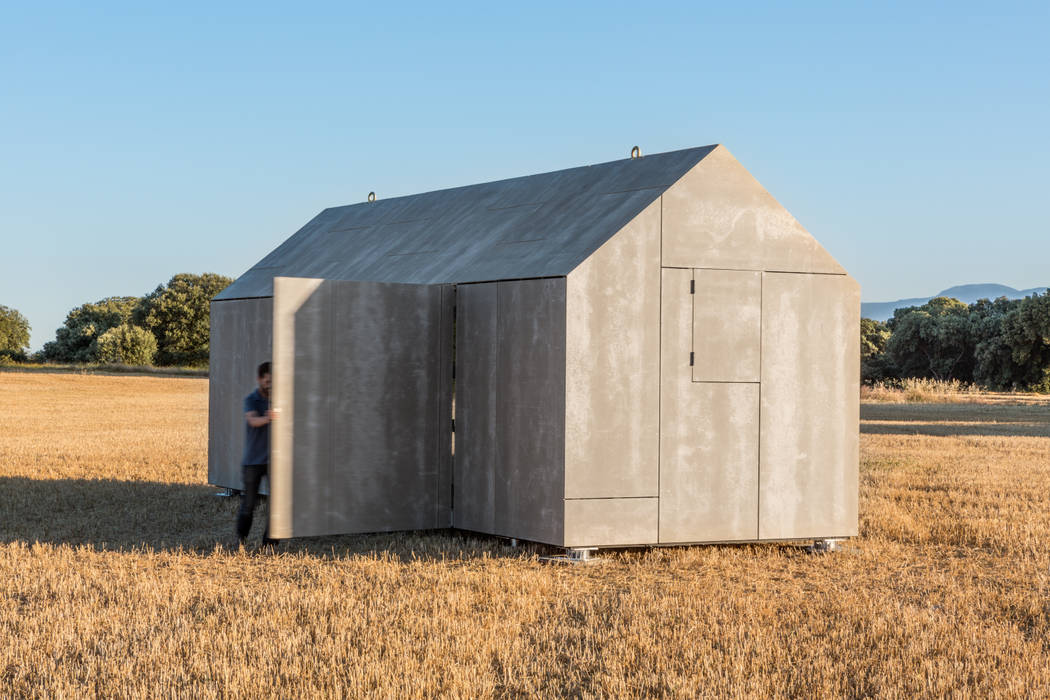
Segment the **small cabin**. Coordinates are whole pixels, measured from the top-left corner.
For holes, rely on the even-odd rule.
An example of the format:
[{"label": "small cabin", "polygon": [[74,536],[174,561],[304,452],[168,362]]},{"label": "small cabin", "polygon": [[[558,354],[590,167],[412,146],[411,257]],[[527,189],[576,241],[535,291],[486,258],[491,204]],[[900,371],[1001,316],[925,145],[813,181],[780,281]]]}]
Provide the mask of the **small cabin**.
[{"label": "small cabin", "polygon": [[570,548],[841,538],[858,534],[859,286],[819,243],[721,145],[641,156],[549,173],[325,209],[211,301],[209,482],[222,487],[241,488],[242,400],[253,388],[257,363],[273,360],[272,404],[282,412],[271,428],[270,531],[274,538],[451,527]]}]

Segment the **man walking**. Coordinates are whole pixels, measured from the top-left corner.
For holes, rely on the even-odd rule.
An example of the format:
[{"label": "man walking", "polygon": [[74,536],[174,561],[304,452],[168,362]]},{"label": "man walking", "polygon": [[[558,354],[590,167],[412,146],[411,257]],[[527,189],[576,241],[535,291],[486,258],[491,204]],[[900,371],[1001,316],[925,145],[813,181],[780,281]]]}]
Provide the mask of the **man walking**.
[{"label": "man walking", "polygon": [[[244,407],[246,422],[246,434],[244,455],[242,461],[244,488],[237,518],[236,529],[240,545],[244,544],[251,529],[254,511],[257,503],[259,488],[262,478],[268,474],[270,452],[269,435],[269,427],[275,416],[275,411],[270,408],[271,370],[271,362],[264,362],[258,366],[257,373],[258,388],[244,399]],[[267,524],[262,541],[263,545],[274,545],[277,541],[269,539],[269,528]]]}]

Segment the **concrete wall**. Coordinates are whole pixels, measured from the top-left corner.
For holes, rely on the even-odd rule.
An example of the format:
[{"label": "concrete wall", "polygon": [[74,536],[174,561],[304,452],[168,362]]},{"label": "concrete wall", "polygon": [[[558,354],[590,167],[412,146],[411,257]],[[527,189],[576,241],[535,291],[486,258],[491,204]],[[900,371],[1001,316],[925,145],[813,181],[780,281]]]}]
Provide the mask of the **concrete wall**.
[{"label": "concrete wall", "polygon": [[457,287],[456,426],[453,525],[459,528],[559,545],[564,543],[565,431],[565,278],[553,278],[464,285]]},{"label": "concrete wall", "polygon": [[282,411],[273,428],[271,534],[277,537],[449,527],[450,521],[452,291],[450,287],[274,278],[274,405]]},{"label": "concrete wall", "polygon": [[212,302],[210,306],[209,436],[208,443],[208,482],[217,486],[239,489],[243,488],[241,464],[245,437],[244,398],[256,388],[256,369],[260,363],[271,360],[272,346],[272,297]]},{"label": "concrete wall", "polygon": [[719,146],[663,194],[663,225],[662,264],[667,267],[846,274],[844,270],[789,212],[782,207],[729,152],[724,146]]},{"label": "concrete wall", "polygon": [[856,536],[858,521],[859,399],[859,285],[848,276],[766,274],[763,287],[763,333],[761,423],[760,538]]},{"label": "concrete wall", "polygon": [[[659,384],[660,309],[660,204],[656,201],[568,276],[566,298],[566,424],[565,455],[566,541],[573,543],[624,545],[654,541],[657,529],[657,499],[659,487],[659,394],[652,389]],[[649,504],[623,499],[649,499]]]},{"label": "concrete wall", "polygon": [[[660,543],[753,540],[758,535],[759,384],[731,381],[740,369],[732,362],[738,334],[732,332],[720,338],[709,335],[701,363],[709,363],[706,374],[722,369],[721,379],[694,383],[690,357],[694,332],[694,304],[703,305],[703,292],[709,285],[696,284],[697,294],[689,293],[695,272],[687,269],[663,269],[663,286],[661,362],[660,527]],[[740,292],[747,293],[750,284],[742,278]],[[700,318],[715,315],[711,309]],[[721,319],[714,327],[725,325]]]},{"label": "concrete wall", "polygon": [[[662,200],[662,245],[663,289],[661,343],[660,543],[834,537],[856,535],[859,410],[859,287],[808,232],[765,191],[724,147],[719,147],[664,193]],[[686,290],[692,279],[695,293]]]}]

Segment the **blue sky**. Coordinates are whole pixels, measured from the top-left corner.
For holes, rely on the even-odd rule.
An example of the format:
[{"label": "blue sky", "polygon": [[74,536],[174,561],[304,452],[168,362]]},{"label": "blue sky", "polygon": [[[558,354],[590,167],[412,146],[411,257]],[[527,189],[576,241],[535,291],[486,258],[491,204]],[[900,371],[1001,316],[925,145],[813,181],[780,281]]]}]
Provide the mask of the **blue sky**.
[{"label": "blue sky", "polygon": [[635,143],[648,153],[722,142],[861,283],[865,302],[927,295],[959,283],[997,282],[1020,288],[1050,285],[1050,165],[1050,3],[839,3],[402,3],[4,3],[0,12],[0,303],[21,310],[32,323],[34,350],[50,339],[70,308],[111,295],[142,295],[178,272],[216,272],[236,277],[323,208],[362,200],[370,189],[385,197],[624,158]]}]

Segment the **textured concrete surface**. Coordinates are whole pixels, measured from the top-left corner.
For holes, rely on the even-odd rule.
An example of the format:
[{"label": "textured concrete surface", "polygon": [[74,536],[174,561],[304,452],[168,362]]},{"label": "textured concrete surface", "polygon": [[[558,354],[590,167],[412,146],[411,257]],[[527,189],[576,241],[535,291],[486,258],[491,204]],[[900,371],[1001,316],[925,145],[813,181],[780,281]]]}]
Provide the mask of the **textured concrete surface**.
[{"label": "textured concrete surface", "polygon": [[502,477],[496,459],[498,438],[499,344],[497,309],[497,283],[461,285],[457,286],[456,371],[456,447],[453,472],[454,498],[453,518],[455,527],[485,533],[502,533],[508,525],[501,513],[497,519],[496,490],[505,488],[505,484],[497,482]]},{"label": "textured concrete surface", "polygon": [[[433,286],[324,281],[278,278],[275,282],[275,343],[280,364],[275,367],[274,403],[282,409],[280,437],[275,442],[273,535],[281,537],[442,527],[449,526],[451,433],[447,406],[451,405],[451,379],[443,367],[451,362],[451,290]],[[282,490],[290,486],[290,497]]]},{"label": "textured concrete surface", "polygon": [[565,276],[658,198],[662,192],[710,153],[713,145],[542,174],[403,197],[379,200],[324,210],[216,297],[224,299],[271,296],[274,276],[432,284]]},{"label": "textured concrete surface", "polygon": [[693,311],[692,328],[694,363],[692,370],[692,381],[758,382],[760,378],[762,283],[761,273],[755,272],[720,270],[694,270],[695,292],[692,296]]},{"label": "textured concrete surface", "polygon": [[641,498],[573,499],[564,501],[565,515],[565,547],[629,546],[656,543],[658,535],[658,498]]},{"label": "textured concrete surface", "polygon": [[718,146],[663,194],[663,267],[674,267],[844,274],[844,270],[827,252],[747,171],[723,146]]},{"label": "textured concrete surface", "polygon": [[239,489],[243,488],[241,465],[243,454],[245,434],[243,399],[256,388],[256,368],[264,361],[271,360],[272,346],[272,298],[262,298],[233,301],[213,302],[210,307],[210,353],[208,482],[217,486]]},{"label": "textured concrete surface", "polygon": [[322,530],[328,524],[317,488],[309,488],[297,493],[296,471],[300,470],[311,479],[317,479],[330,460],[326,445],[319,446],[321,454],[310,455],[311,445],[320,442],[322,425],[316,417],[329,403],[320,365],[329,346],[324,340],[322,322],[326,315],[321,308],[328,296],[328,289],[322,289],[323,280],[275,279],[274,314],[272,407],[279,411],[279,419],[271,425],[271,496],[269,511],[270,535],[276,538],[289,537],[303,529],[308,532],[311,517]]},{"label": "textured concrete surface", "polygon": [[559,545],[563,539],[563,520],[565,433],[565,278],[500,282],[498,288],[499,346],[498,392],[497,459],[504,488],[497,491],[497,513],[503,514],[515,529],[511,536]]},{"label": "textured concrete surface", "polygon": [[763,284],[763,328],[761,426],[760,535],[763,539],[849,536],[856,535],[858,526],[859,372],[859,285],[848,276],[781,274],[766,274]]},{"label": "textured concrete surface", "polygon": [[693,383],[689,362],[693,297],[689,292],[692,270],[664,269],[661,333],[661,419],[659,515],[659,543],[741,540],[756,539],[758,532],[759,386],[752,383]]},{"label": "textured concrete surface", "polygon": [[565,280],[556,278],[458,286],[457,329],[457,418],[454,523],[456,527],[558,545],[562,544],[564,522]]},{"label": "textured concrete surface", "polygon": [[659,475],[659,393],[653,389],[659,385],[660,329],[660,202],[654,203],[568,276],[566,298],[566,439],[565,488],[566,498],[596,498],[657,496]]}]

